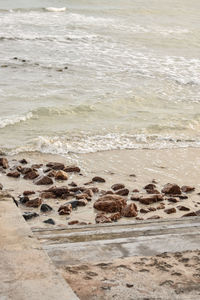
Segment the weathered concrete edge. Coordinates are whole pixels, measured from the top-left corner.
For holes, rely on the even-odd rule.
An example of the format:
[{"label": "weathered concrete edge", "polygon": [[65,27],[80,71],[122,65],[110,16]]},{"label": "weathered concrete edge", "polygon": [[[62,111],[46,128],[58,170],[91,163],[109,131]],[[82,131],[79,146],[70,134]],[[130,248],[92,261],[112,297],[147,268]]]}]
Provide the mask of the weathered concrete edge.
[{"label": "weathered concrete edge", "polygon": [[7,300],[9,299],[14,300],[36,300],[40,299],[45,300],[58,300],[78,300],[78,298],[55,267],[46,252],[42,248],[38,240],[33,235],[28,225],[23,218],[19,210],[11,198],[1,196],[0,194],[0,265],[0,299]]}]

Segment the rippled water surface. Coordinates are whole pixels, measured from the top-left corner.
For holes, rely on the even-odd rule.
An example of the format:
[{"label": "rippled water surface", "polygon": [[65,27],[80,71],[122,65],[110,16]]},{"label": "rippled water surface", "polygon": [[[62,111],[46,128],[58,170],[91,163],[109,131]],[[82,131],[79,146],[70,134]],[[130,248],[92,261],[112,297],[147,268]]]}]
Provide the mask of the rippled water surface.
[{"label": "rippled water surface", "polygon": [[0,0],[0,148],[14,151],[35,150],[56,153],[81,152],[92,152],[101,150],[135,148],[152,148],[200,146],[200,25],[200,2],[196,0],[164,0],[120,0],[100,1],[92,0],[50,1]]}]

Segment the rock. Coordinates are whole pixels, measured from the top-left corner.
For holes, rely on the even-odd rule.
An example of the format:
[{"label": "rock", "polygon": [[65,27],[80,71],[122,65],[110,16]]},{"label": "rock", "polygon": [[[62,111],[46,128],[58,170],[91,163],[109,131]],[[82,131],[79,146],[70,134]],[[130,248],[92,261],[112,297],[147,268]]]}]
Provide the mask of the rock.
[{"label": "rock", "polygon": [[150,220],[157,219],[158,219],[162,218],[158,215],[154,215],[150,217],[146,219]]},{"label": "rock", "polygon": [[42,192],[40,195],[41,198],[46,199],[55,199],[56,197],[56,195],[52,192]]},{"label": "rock", "polygon": [[65,172],[74,172],[79,173],[81,171],[79,167],[75,166],[66,166],[64,169]]},{"label": "rock", "polygon": [[78,200],[78,206],[86,206],[88,202],[86,199],[82,199]]},{"label": "rock", "polygon": [[54,162],[50,162],[46,164],[46,167],[56,170],[63,170],[65,167],[63,163]]},{"label": "rock", "polygon": [[145,219],[141,217],[137,217],[134,219],[139,220],[143,220]]},{"label": "rock", "polygon": [[93,189],[87,189],[83,192],[88,195],[88,197],[92,198],[94,195],[93,191],[91,190]]},{"label": "rock", "polygon": [[30,167],[33,169],[39,169],[44,165],[42,164],[34,164]]},{"label": "rock", "polygon": [[25,197],[20,197],[19,203],[20,202],[22,204],[24,204],[28,202],[30,200],[28,196],[23,196]]},{"label": "rock", "polygon": [[106,195],[110,194],[114,194],[114,192],[110,190],[108,192],[107,190],[104,194]]},{"label": "rock", "polygon": [[135,201],[139,201],[140,200],[142,196],[138,195],[134,195],[136,196],[131,196],[130,200]]},{"label": "rock", "polygon": [[10,177],[16,178],[20,177],[20,173],[18,171],[15,171],[7,173],[7,176]]},{"label": "rock", "polygon": [[41,198],[35,198],[35,199],[27,201],[25,204],[26,207],[32,207],[36,208],[40,206],[42,202]]},{"label": "rock", "polygon": [[29,190],[23,192],[24,197],[25,196],[27,196],[35,194],[35,192],[33,191],[27,191]]},{"label": "rock", "polygon": [[82,199],[87,199],[88,198],[88,194],[84,193],[80,193],[82,194],[78,194],[76,195],[76,199],[79,199],[77,200]]},{"label": "rock", "polygon": [[186,186],[182,186],[181,189],[182,192],[187,193],[191,192],[195,190],[195,187],[188,186],[184,185]]},{"label": "rock", "polygon": [[179,200],[175,198],[169,197],[171,198],[166,199],[170,202],[175,203],[179,202]]},{"label": "rock", "polygon": [[136,177],[136,175],[134,174],[130,174],[129,177]]},{"label": "rock", "polygon": [[0,182],[0,190],[4,189],[3,188],[3,186]]},{"label": "rock", "polygon": [[137,212],[137,206],[133,203],[132,203],[128,205],[123,208],[121,214],[123,217],[136,217],[138,213]]},{"label": "rock", "polygon": [[26,174],[35,170],[31,169],[33,168],[27,167],[23,167],[19,166],[17,167],[18,171],[19,171],[23,174]]},{"label": "rock", "polygon": [[119,184],[115,184],[111,186],[111,189],[115,190],[114,191],[122,189],[126,188],[125,187],[125,185],[120,183]]},{"label": "rock", "polygon": [[95,176],[97,177],[95,177],[91,180],[94,182],[101,182],[101,183],[105,182],[105,179],[101,177]]},{"label": "rock", "polygon": [[36,185],[48,185],[53,184],[53,181],[50,177],[46,176],[42,176],[38,178],[35,182]]},{"label": "rock", "polygon": [[139,193],[139,190],[137,189],[133,189],[133,191],[131,192],[135,193]]},{"label": "rock", "polygon": [[60,197],[64,194],[67,195],[65,194],[69,194],[69,190],[68,187],[64,186],[60,187],[51,187],[50,189],[43,191],[45,192],[49,192],[53,193],[56,197]]},{"label": "rock", "polygon": [[72,225],[79,224],[79,221],[77,220],[73,220],[69,222],[68,221],[68,225]]},{"label": "rock", "polygon": [[74,187],[77,187],[77,184],[76,183],[72,181],[72,182],[67,185]]},{"label": "rock", "polygon": [[89,185],[93,184],[93,181],[89,181],[89,182],[84,183],[84,185]]},{"label": "rock", "polygon": [[188,196],[184,195],[177,195],[175,196],[182,200],[187,199],[188,199]]},{"label": "rock", "polygon": [[72,205],[72,209],[75,209],[78,205],[79,201],[77,200],[74,200],[70,201],[67,203]]},{"label": "rock", "polygon": [[118,190],[115,194],[117,195],[126,196],[129,194],[129,190],[125,188],[126,189],[122,189]]},{"label": "rock", "polygon": [[49,177],[55,177],[57,172],[56,170],[52,170],[46,175]]},{"label": "rock", "polygon": [[166,184],[163,188],[161,192],[165,194],[178,195],[182,194],[181,193],[181,190],[179,186],[177,184],[173,184],[167,183],[169,184]]},{"label": "rock", "polygon": [[110,215],[110,219],[115,222],[119,219],[121,218],[121,214],[118,212]]},{"label": "rock", "polygon": [[71,192],[80,193],[85,191],[87,189],[84,187],[73,187],[68,190]]},{"label": "rock", "polygon": [[38,217],[40,215],[34,212],[24,212],[23,216],[25,220],[27,220],[31,219],[35,217]]},{"label": "rock", "polygon": [[18,161],[22,164],[27,164],[28,163],[26,159],[22,159]]},{"label": "rock", "polygon": [[51,218],[48,219],[43,221],[43,222],[48,224],[55,225],[55,221]]},{"label": "rock", "polygon": [[187,207],[183,206],[179,205],[181,206],[177,206],[177,208],[181,211],[187,211],[191,210]]},{"label": "rock", "polygon": [[156,211],[156,208],[154,207],[149,207],[149,209],[148,207],[149,211]]},{"label": "rock", "polygon": [[140,198],[139,197],[139,201],[140,203],[148,205],[156,202],[161,201],[163,200],[163,196],[160,194],[154,194],[150,195],[144,196]]},{"label": "rock", "polygon": [[181,217],[188,217],[193,216],[197,216],[197,213],[195,212],[192,212],[185,214]]},{"label": "rock", "polygon": [[110,223],[113,221],[110,219],[111,218],[107,216],[103,213],[98,213],[95,218],[96,223]]},{"label": "rock", "polygon": [[156,189],[146,189],[146,192],[149,194],[160,194],[160,192]]},{"label": "rock", "polygon": [[99,191],[100,190],[96,187],[90,187],[90,188],[93,192],[94,193],[98,193]]},{"label": "rock", "polygon": [[157,210],[164,209],[165,209],[165,207],[164,203],[160,203],[160,205],[156,207]]},{"label": "rock", "polygon": [[140,211],[140,213],[148,213],[149,211],[150,210],[146,209],[141,208]]},{"label": "rock", "polygon": [[55,177],[56,180],[68,180],[68,174],[64,171],[60,170],[56,172]]},{"label": "rock", "polygon": [[149,184],[145,186],[144,189],[147,190],[153,190],[157,187],[156,186],[155,184]]},{"label": "rock", "polygon": [[5,169],[9,168],[8,162],[7,158],[2,157],[1,159],[0,157],[0,166],[1,166]]},{"label": "rock", "polygon": [[169,214],[176,213],[176,209],[173,207],[174,208],[169,208],[164,210],[165,213]]},{"label": "rock", "polygon": [[58,210],[59,215],[65,215],[65,214],[69,215],[72,211],[72,206],[69,202],[68,204],[61,205]]},{"label": "rock", "polygon": [[52,211],[52,207],[47,204],[42,204],[40,208],[41,211],[43,212],[47,212]]},{"label": "rock", "polygon": [[122,197],[118,195],[107,195],[100,197],[94,204],[94,208],[98,210],[102,210],[103,211],[112,213],[113,212],[121,212],[122,210],[126,205],[126,200]]},{"label": "rock", "polygon": [[31,169],[31,171],[27,172],[23,178],[27,180],[32,180],[38,177],[39,175],[37,171]]}]

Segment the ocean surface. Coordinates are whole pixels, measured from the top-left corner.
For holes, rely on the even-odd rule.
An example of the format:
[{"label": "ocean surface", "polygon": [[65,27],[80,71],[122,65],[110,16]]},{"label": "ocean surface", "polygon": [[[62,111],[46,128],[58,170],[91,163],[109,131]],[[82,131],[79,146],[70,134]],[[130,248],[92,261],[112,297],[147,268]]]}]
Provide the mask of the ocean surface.
[{"label": "ocean surface", "polygon": [[111,0],[107,1],[87,0],[0,0],[0,149],[13,153],[24,151],[37,151],[62,154],[92,152],[115,149],[161,148],[184,147],[200,147],[200,0]]}]

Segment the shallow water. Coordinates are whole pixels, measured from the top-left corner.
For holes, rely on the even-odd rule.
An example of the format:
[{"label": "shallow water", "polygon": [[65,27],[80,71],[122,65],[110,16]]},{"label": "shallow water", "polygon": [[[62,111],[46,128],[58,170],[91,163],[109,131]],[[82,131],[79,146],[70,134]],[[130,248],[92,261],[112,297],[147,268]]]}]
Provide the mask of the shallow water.
[{"label": "shallow water", "polygon": [[199,44],[200,32],[199,28],[200,4],[197,0],[190,1],[180,0],[170,1],[146,0],[134,1],[130,0],[106,1],[82,0],[70,1],[27,1],[8,1],[2,0],[0,6],[0,147],[12,152],[35,151],[64,154],[71,152],[93,152],[113,149],[162,148],[194,146],[199,147],[200,143],[199,129],[200,125],[200,59]]}]

